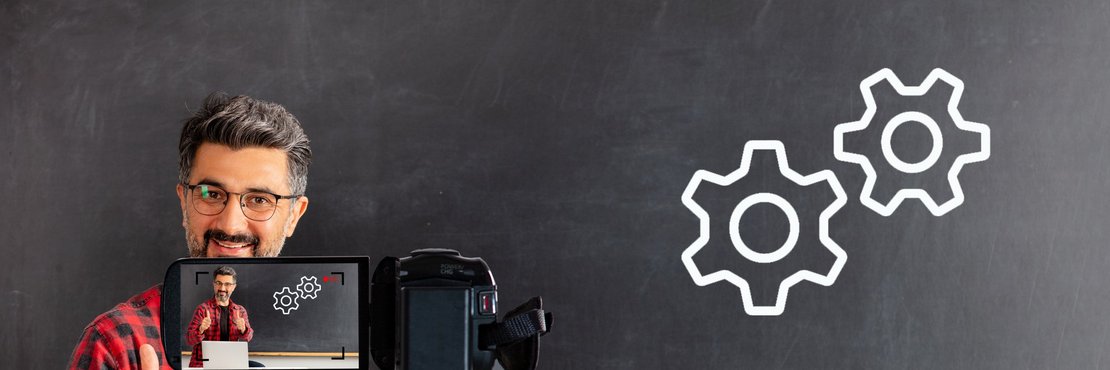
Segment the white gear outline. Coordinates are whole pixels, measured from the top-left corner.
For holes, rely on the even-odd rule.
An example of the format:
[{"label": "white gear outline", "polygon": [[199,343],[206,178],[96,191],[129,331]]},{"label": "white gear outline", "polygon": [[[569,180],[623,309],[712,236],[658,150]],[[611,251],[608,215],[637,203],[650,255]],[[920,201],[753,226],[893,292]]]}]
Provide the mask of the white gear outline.
[{"label": "white gear outline", "polygon": [[[859,198],[862,204],[883,216],[890,217],[906,198],[915,198],[920,200],[934,216],[944,215],[963,203],[965,198],[958,176],[964,165],[984,161],[990,157],[990,128],[984,124],[964,120],[957,107],[964,89],[963,81],[940,68],[933,69],[920,86],[905,86],[889,68],[884,68],[861,81],[860,88],[867,107],[863,117],[858,121],[839,124],[834,128],[834,157],[840,161],[860,164],[866,175],[865,183]],[[887,204],[882,204],[871,197],[877,178],[876,172],[869,159],[863,155],[844,151],[844,133],[860,131],[868,127],[876,112],[876,105],[871,87],[883,80],[888,80],[899,95],[906,96],[922,96],[940,79],[954,88],[947,106],[948,112],[957,127],[961,130],[980,134],[981,151],[959,155],[946,175],[953,193],[953,198],[939,205],[924,189],[900,189]],[[889,140],[883,140],[884,156],[889,157],[892,151],[889,147]],[[934,149],[940,147],[939,135],[934,135]]]},{"label": "white gear outline", "polygon": [[314,276],[310,277],[302,276],[300,281],[302,282],[296,286],[301,298],[306,299],[314,299],[317,297],[317,293],[322,289],[321,285],[317,283],[317,278]]},{"label": "white gear outline", "polygon": [[[829,170],[823,170],[809,175],[803,176],[789,168],[783,143],[777,140],[752,140],[745,144],[739,168],[725,177],[705,170],[697,170],[681,197],[683,204],[700,219],[700,235],[681,255],[684,265],[697,285],[704,286],[723,280],[735,285],[741,290],[744,309],[747,314],[755,316],[777,316],[783,313],[790,288],[801,281],[806,280],[825,286],[832,286],[846,262],[847,254],[829,235],[828,223],[830,218],[847,203],[847,196],[833,172]],[[837,198],[819,215],[819,238],[822,245],[837,257],[826,276],[807,270],[801,270],[789,276],[780,283],[774,306],[756,306],[753,301],[750,287],[747,281],[731,271],[721,270],[703,276],[692,259],[710,240],[710,217],[706,211],[691,198],[703,180],[721,186],[728,186],[747,175],[750,169],[752,155],[755,150],[773,150],[777,158],[779,170],[786,178],[801,186],[807,186],[823,181],[829,183]],[[795,229],[799,226],[791,221],[791,229]]]},{"label": "white gear outline", "polygon": [[[299,308],[299,304],[297,301],[299,296],[288,287],[283,287],[283,291],[275,292],[273,295],[275,302],[273,306],[275,310],[282,311],[283,315],[289,315],[290,311],[295,310]],[[282,298],[289,298],[292,303],[286,304],[282,304]]]}]

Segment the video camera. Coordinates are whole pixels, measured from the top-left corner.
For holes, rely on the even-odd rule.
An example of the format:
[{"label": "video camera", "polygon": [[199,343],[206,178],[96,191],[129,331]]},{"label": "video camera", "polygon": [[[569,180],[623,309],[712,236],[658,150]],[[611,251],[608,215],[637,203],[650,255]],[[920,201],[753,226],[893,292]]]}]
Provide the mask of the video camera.
[{"label": "video camera", "polygon": [[[497,288],[488,266],[481,258],[468,258],[451,249],[420,249],[403,258],[386,257],[376,267],[371,281],[369,257],[186,258],[175,261],[168,269],[163,287],[161,332],[168,364],[175,369],[195,369],[211,367],[242,368],[253,365],[323,369],[371,369],[370,360],[383,370],[489,370],[497,360],[505,370],[533,370],[537,365],[540,336],[550,330],[551,314],[544,312],[539,296],[499,317]],[[227,326],[231,321],[212,308],[215,291],[228,297],[236,314],[252,331],[221,340],[225,333],[202,328]],[[217,283],[217,275],[232,270],[233,284]],[[195,325],[211,316],[211,325]]]},{"label": "video camera", "polygon": [[503,322],[497,322],[497,288],[488,265],[479,257],[463,257],[458,251],[447,249],[424,249],[413,251],[410,256],[401,258],[387,257],[380,262],[371,281],[371,355],[379,368],[412,370],[429,369],[491,369],[496,358],[506,370],[532,370],[538,361],[539,337],[547,333],[552,320],[551,314],[543,311],[541,298],[536,297],[506,314]]}]

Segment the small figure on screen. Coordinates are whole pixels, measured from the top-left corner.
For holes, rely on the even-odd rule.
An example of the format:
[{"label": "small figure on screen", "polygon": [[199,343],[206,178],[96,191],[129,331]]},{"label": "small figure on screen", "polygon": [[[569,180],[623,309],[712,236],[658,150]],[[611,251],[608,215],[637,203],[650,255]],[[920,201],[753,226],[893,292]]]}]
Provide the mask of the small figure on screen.
[{"label": "small figure on screen", "polygon": [[231,301],[231,296],[235,289],[237,282],[237,275],[234,269],[228,266],[219,266],[213,273],[214,278],[213,282],[214,296],[198,305],[194,311],[193,316],[185,334],[188,343],[193,349],[189,367],[203,367],[201,347],[201,341],[250,341],[253,337],[254,332],[250,325],[246,308]]}]

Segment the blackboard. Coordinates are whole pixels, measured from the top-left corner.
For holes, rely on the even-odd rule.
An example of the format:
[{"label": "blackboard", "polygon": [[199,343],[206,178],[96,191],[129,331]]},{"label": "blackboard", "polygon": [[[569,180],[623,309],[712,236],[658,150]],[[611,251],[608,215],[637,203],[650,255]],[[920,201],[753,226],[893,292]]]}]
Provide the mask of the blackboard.
[{"label": "blackboard", "polygon": [[[453,248],[486,259],[498,283],[502,311],[539,294],[557,319],[541,350],[541,369],[928,368],[1104,368],[1110,341],[1110,249],[1107,244],[1110,124],[1110,4],[1092,0],[720,1],[232,1],[110,2],[14,0],[0,4],[0,297],[0,359],[13,369],[62,368],[83,327],[101,312],[161,280],[166,265],[186,254],[175,182],[180,123],[214,90],[281,102],[302,121],[314,152],[307,193],[312,202],[282,255],[369,255],[373,261],[427,247]],[[680,199],[699,169],[726,175],[740,167],[744,145],[753,140],[781,140],[791,168],[804,176],[829,169],[845,190],[845,204],[829,220],[828,232],[847,258],[831,286],[804,281],[793,286],[781,316],[750,316],[735,284],[697,285],[680,257],[700,236],[700,220]],[[868,109],[859,83],[885,67],[912,86],[940,67],[965,84],[957,107],[966,120],[990,126],[991,157],[964,167],[958,177],[965,196],[962,204],[939,217],[913,199],[884,217],[859,201],[867,177],[860,165],[835,159],[833,135],[837,125],[862,119]],[[730,242],[724,221],[749,191],[780,191],[808,221],[835,197],[829,185],[792,186],[775,172],[774,159],[760,155],[748,180],[694,197],[715,213],[716,233],[693,260],[702,270],[734,269],[751,281],[754,302],[770,301],[781,278],[803,267],[824,274],[836,258],[814,241],[814,228],[801,230],[797,247],[780,263],[749,263]],[[945,130],[945,150],[931,171],[914,176],[887,173],[876,181],[876,197],[890,196],[892,189],[921,187],[949,197],[945,169],[979,142]],[[760,203],[746,212],[738,232],[758,251],[768,251],[788,238],[786,215]],[[939,87],[919,99],[903,98],[881,83],[874,91],[883,121],[910,109],[945,118],[948,90]],[[933,145],[922,125],[905,125],[890,138],[905,160],[926,158]],[[881,130],[844,143],[880,162]]]},{"label": "blackboard", "polygon": [[[233,264],[228,266],[236,270],[238,281],[230,299],[245,308],[254,334],[248,345],[251,352],[275,352],[290,354],[309,352],[318,353],[336,353],[358,352],[358,266],[354,264],[267,264],[261,265]],[[183,335],[198,305],[214,296],[212,281],[216,265],[186,265],[181,268],[181,314],[179,326]],[[182,336],[182,351],[194,350]]]}]

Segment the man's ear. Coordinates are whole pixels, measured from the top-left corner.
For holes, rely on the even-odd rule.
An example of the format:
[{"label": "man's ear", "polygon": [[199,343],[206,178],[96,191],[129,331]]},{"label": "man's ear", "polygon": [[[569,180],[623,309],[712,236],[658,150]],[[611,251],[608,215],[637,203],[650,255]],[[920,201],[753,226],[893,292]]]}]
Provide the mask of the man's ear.
[{"label": "man's ear", "polygon": [[177,196],[178,196],[182,213],[182,224],[183,228],[187,228],[187,217],[186,213],[187,211],[186,204],[186,200],[187,196],[185,187],[181,184],[177,184],[176,187]]},{"label": "man's ear", "polygon": [[300,219],[306,211],[308,206],[309,200],[307,196],[299,196],[291,206],[291,217],[287,223],[284,231],[285,237],[291,237],[293,234]]}]

